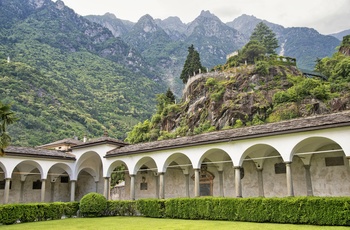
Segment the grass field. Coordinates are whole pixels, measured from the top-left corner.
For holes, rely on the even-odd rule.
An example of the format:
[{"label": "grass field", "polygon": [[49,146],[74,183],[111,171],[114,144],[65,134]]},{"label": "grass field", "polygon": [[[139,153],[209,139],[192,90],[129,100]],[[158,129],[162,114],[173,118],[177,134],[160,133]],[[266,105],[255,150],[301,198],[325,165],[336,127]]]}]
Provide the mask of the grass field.
[{"label": "grass field", "polygon": [[313,226],[307,225],[274,224],[264,223],[253,223],[241,222],[219,221],[193,220],[163,219],[159,219],[140,217],[106,217],[104,218],[75,218],[60,220],[26,223],[3,226],[0,226],[0,230],[45,230],[122,230],[195,230],[200,229],[205,230],[209,229],[222,230],[230,229],[249,230],[253,230],[257,229],[262,230],[297,230],[329,230],[341,230],[350,229],[347,227]]}]

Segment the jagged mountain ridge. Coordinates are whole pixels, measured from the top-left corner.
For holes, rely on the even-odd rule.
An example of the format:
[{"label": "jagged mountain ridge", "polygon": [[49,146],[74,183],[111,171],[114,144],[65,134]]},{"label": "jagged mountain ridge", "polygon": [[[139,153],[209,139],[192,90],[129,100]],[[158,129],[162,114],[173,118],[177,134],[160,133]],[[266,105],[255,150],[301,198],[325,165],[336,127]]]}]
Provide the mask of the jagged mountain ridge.
[{"label": "jagged mountain ridge", "polygon": [[[298,67],[313,70],[316,59],[332,55],[336,47],[340,44],[341,41],[332,36],[325,36],[310,28],[302,28],[298,27],[288,28],[251,16],[244,14],[230,22],[224,23],[216,16],[208,11],[202,11],[200,15],[190,23],[182,23],[180,19],[176,17],[171,17],[164,20],[157,19],[153,19],[154,24],[158,25],[157,34],[160,28],[168,35],[170,40],[156,41],[157,45],[156,50],[148,39],[151,35],[138,36],[137,42],[133,41],[137,46],[141,46],[142,50],[146,50],[153,63],[163,63],[159,65],[164,79],[172,86],[177,86],[177,90],[173,87],[178,96],[181,96],[181,83],[175,81],[180,75],[187,53],[187,47],[193,44],[200,54],[201,60],[203,65],[209,68],[226,62],[226,56],[240,48],[249,41],[250,35],[257,24],[262,21],[268,25],[275,33],[279,41],[280,48],[277,51],[279,54],[297,58]],[[129,45],[134,46],[128,40],[134,33],[132,29],[127,32],[119,34]],[[139,25],[141,19],[134,26]],[[152,20],[150,15],[147,20]],[[149,31],[150,34],[155,32]],[[93,21],[98,22],[98,20]]]}]

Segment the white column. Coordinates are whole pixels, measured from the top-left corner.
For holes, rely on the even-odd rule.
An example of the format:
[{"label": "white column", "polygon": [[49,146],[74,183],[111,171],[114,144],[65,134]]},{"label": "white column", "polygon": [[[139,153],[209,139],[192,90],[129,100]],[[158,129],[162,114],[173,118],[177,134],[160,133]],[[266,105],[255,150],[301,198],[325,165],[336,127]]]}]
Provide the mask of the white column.
[{"label": "white column", "polygon": [[199,197],[200,195],[200,182],[199,184],[200,178],[199,179],[200,174],[199,176],[200,169],[194,169],[195,177],[195,181],[194,179],[195,185],[194,187],[195,197]]},{"label": "white column", "polygon": [[242,197],[242,193],[241,178],[240,171],[241,167],[237,166],[239,167],[234,167],[235,171],[235,181],[236,197],[242,198],[240,197]]},{"label": "white column", "polygon": [[5,179],[5,183],[4,198],[4,204],[7,204],[9,200],[9,194],[10,186],[11,178],[7,178]]},{"label": "white column", "polygon": [[41,187],[41,202],[45,202],[45,198],[46,188],[46,179],[42,179],[41,182],[42,182]]},{"label": "white column", "polygon": [[103,194],[107,200],[109,199],[109,195],[110,191],[109,192],[110,188],[109,177],[104,177],[104,192]]},{"label": "white column", "polygon": [[51,202],[54,202],[54,196],[55,186],[55,182],[51,182],[51,199],[50,197]]},{"label": "white column", "polygon": [[220,192],[220,196],[223,197],[224,197],[223,181],[223,171],[218,171],[219,175],[219,180]]},{"label": "white column", "polygon": [[21,180],[20,185],[20,203],[23,203],[24,201],[24,183],[26,182]]},{"label": "white column", "polygon": [[130,175],[130,198],[131,200],[135,200],[135,175]]},{"label": "white column", "polygon": [[286,166],[286,174],[287,186],[288,196],[294,196],[293,184],[292,175],[291,166],[291,162],[285,162]]},{"label": "white column", "polygon": [[95,181],[95,192],[98,193],[98,185],[99,181]]},{"label": "white column", "polygon": [[186,197],[190,197],[189,188],[189,181],[190,179],[189,174],[185,174],[185,179],[186,183],[185,188],[186,186]]},{"label": "white column", "polygon": [[75,201],[75,190],[76,182],[75,180],[71,180],[70,183],[71,188],[70,191],[70,201],[73,202]]},{"label": "white column", "polygon": [[165,197],[165,187],[164,178],[164,174],[163,172],[159,174],[159,197],[160,199],[164,199]]},{"label": "white column", "polygon": [[259,191],[259,195],[260,197],[264,197],[264,192],[263,179],[262,168],[257,168],[258,176],[258,181]]},{"label": "white column", "polygon": [[313,196],[313,192],[312,183],[310,169],[310,165],[304,165],[305,171],[306,184],[307,190],[307,196]]}]

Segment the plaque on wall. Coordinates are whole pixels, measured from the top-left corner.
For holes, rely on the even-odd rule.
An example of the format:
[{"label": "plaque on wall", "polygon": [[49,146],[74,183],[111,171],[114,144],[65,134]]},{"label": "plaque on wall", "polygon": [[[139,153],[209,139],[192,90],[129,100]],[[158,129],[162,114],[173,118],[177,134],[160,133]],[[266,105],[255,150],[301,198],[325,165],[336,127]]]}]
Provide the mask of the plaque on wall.
[{"label": "plaque on wall", "polygon": [[201,184],[200,185],[200,196],[210,196],[211,194],[211,185],[208,183],[205,184],[205,183]]},{"label": "plaque on wall", "polygon": [[343,166],[344,164],[344,157],[342,156],[338,157],[325,157],[325,162],[326,166]]},{"label": "plaque on wall", "polygon": [[142,182],[140,184],[140,190],[147,190],[148,184],[147,186],[146,178],[144,177],[142,177]]},{"label": "plaque on wall", "polygon": [[35,181],[33,183],[32,189],[34,190],[41,189],[42,185],[42,182],[39,180]]},{"label": "plaque on wall", "polygon": [[140,190],[147,190],[147,183],[140,183]]},{"label": "plaque on wall", "polygon": [[286,167],[285,163],[277,163],[273,166],[275,166],[275,174],[285,174],[286,172]]}]

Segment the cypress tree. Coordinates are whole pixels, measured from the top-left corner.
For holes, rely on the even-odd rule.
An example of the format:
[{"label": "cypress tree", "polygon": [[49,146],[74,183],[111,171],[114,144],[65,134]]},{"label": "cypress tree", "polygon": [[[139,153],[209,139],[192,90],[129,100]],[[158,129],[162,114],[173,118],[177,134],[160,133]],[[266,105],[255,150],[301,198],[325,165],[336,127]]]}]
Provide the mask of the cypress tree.
[{"label": "cypress tree", "polygon": [[269,54],[276,54],[275,49],[279,47],[278,42],[278,41],[275,34],[267,25],[262,22],[260,22],[255,28],[250,38],[250,41],[256,40],[257,41],[263,45],[266,49],[266,53]]},{"label": "cypress tree", "polygon": [[206,69],[201,65],[199,53],[195,50],[193,44],[189,47],[188,48],[188,53],[182,72],[180,77],[181,78],[184,84],[188,82],[189,77],[195,75],[193,74],[198,74],[200,70],[203,71]]}]

